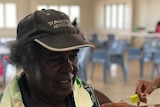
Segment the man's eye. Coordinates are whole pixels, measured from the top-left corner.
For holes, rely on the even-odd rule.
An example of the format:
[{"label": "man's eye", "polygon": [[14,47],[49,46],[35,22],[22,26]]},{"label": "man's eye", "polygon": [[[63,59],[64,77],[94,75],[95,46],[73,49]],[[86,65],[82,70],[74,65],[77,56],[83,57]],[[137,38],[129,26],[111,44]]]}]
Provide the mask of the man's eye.
[{"label": "man's eye", "polygon": [[77,59],[77,55],[70,55],[70,60],[72,61],[76,61]]}]

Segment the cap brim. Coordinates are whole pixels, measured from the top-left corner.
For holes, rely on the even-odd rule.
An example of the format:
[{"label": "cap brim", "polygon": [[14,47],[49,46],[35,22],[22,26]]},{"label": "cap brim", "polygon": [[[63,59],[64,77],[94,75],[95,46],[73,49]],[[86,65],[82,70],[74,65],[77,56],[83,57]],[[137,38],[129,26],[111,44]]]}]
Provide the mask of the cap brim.
[{"label": "cap brim", "polygon": [[40,36],[44,38],[38,38],[33,40],[42,46],[48,49],[48,50],[55,51],[68,51],[81,48],[84,47],[95,47],[91,44],[90,44],[80,37],[80,36],[73,34],[65,35],[67,34],[61,35],[60,35],[52,36],[54,35],[48,36],[48,34],[42,34],[45,36]]}]

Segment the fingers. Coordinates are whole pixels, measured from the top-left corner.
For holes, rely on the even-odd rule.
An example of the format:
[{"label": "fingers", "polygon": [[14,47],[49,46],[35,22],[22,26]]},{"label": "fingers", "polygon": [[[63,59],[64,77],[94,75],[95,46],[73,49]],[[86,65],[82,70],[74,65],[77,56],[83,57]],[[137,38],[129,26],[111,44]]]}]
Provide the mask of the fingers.
[{"label": "fingers", "polygon": [[147,98],[148,94],[141,93],[143,94],[142,95],[141,101],[145,103],[147,103]]},{"label": "fingers", "polygon": [[137,95],[141,98],[139,99],[143,98],[143,93],[145,88],[144,87],[143,81],[141,80],[139,80],[136,88],[136,94],[139,94]]},{"label": "fingers", "polygon": [[143,93],[144,93],[145,89],[146,89],[145,85],[145,81],[143,80],[139,80],[136,88],[136,93],[140,95]]},{"label": "fingers", "polygon": [[[149,94],[148,93],[147,89],[149,85],[147,81],[141,80],[139,80],[136,88],[136,93],[137,93],[139,97],[141,102],[147,103],[147,97],[145,97]],[[138,102],[138,104],[139,104],[139,103]]]},{"label": "fingers", "polygon": [[138,102],[137,105],[137,107],[140,107],[140,102]]}]

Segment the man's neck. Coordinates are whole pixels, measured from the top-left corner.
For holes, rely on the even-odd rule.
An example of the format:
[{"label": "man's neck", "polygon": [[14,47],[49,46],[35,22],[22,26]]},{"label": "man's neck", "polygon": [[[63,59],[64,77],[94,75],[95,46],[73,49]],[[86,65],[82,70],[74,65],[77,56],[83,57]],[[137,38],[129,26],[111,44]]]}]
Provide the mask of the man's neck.
[{"label": "man's neck", "polygon": [[51,101],[53,102],[45,101],[41,101],[37,99],[32,97],[31,99],[32,103],[33,101],[34,107],[67,107],[67,104],[65,100],[58,101],[58,102],[54,100]]}]

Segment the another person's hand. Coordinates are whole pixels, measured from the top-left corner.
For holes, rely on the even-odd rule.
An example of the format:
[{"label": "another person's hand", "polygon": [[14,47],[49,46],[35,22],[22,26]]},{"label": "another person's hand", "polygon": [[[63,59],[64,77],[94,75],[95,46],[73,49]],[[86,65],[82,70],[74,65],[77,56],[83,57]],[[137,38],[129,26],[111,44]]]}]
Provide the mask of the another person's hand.
[{"label": "another person's hand", "polygon": [[139,95],[141,103],[142,102],[147,103],[147,95],[149,95],[155,88],[155,86],[153,82],[151,82],[143,80],[139,80],[138,83],[136,90],[136,93]]},{"label": "another person's hand", "polygon": [[107,103],[101,104],[101,107],[134,107],[136,106],[130,105],[124,102],[119,102],[121,103]]}]

